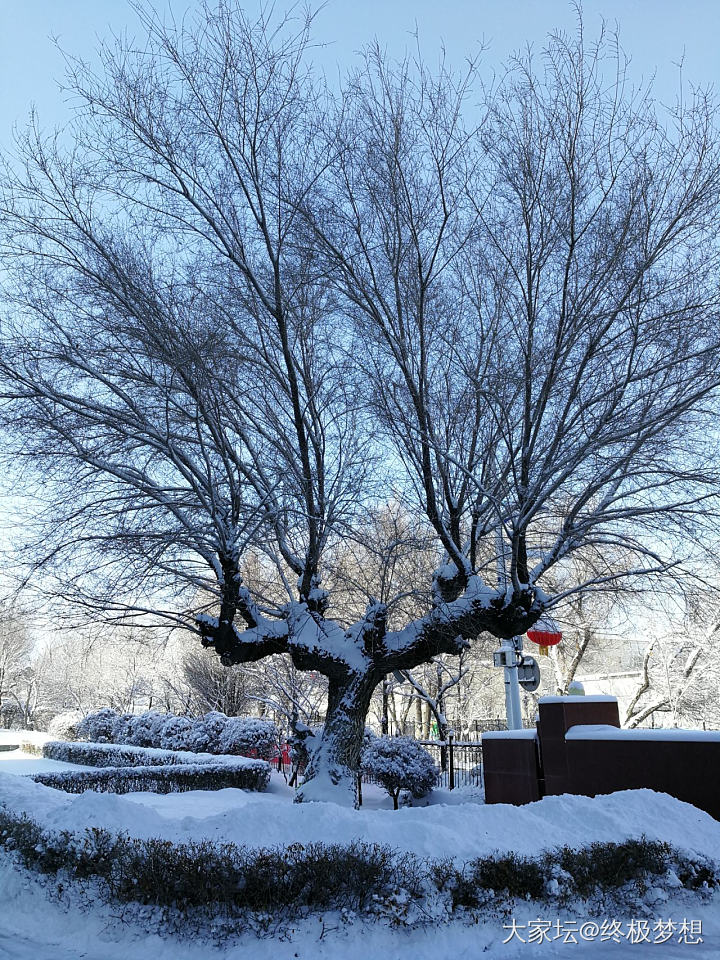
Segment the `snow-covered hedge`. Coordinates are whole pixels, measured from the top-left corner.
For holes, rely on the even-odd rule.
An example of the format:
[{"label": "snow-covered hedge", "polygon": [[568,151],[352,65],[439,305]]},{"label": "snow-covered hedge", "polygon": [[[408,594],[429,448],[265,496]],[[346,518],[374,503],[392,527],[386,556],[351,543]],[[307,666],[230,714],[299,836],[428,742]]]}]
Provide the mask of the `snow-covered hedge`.
[{"label": "snow-covered hedge", "polygon": [[107,707],[84,716],[79,726],[78,738],[96,743],[112,743],[169,750],[184,750],[217,754],[230,754],[270,759],[276,750],[279,740],[278,730],[272,721],[258,718],[240,717],[229,718],[218,711],[211,711],[198,720],[151,710],[139,715],[121,714]]},{"label": "snow-covered hedge", "polygon": [[[127,743],[138,746],[147,747],[160,747],[163,727],[167,721],[173,715],[151,710],[137,716],[130,722]],[[114,742],[122,742],[117,740]]]},{"label": "snow-covered hedge", "polygon": [[52,718],[49,723],[47,729],[48,734],[60,740],[73,741],[78,738],[78,725],[83,719],[83,713],[78,710],[69,710],[61,713]]},{"label": "snow-covered hedge", "polygon": [[86,715],[77,725],[77,734],[79,739],[102,743],[113,742],[113,730],[118,718],[117,712],[109,708],[103,708]]},{"label": "snow-covered hedge", "polygon": [[217,761],[217,757],[210,754],[202,754],[138,747],[127,745],[76,742],[49,741],[35,746],[28,743],[20,744],[23,750],[48,759],[94,767],[157,766],[172,764],[201,763]]},{"label": "snow-covered hedge", "polygon": [[170,716],[162,726],[159,743],[149,744],[165,750],[180,750],[193,751],[195,723],[186,717],[176,716]]},{"label": "snow-covered hedge", "polygon": [[379,783],[393,799],[394,808],[398,810],[398,798],[401,790],[409,790],[415,798],[422,797],[430,791],[437,781],[438,772],[431,755],[412,738],[383,736],[371,739],[366,738],[361,760],[361,767],[366,776]]},{"label": "snow-covered hedge", "polygon": [[231,788],[259,791],[266,791],[270,778],[270,768],[267,763],[238,757],[234,762],[188,764],[184,763],[159,766],[110,767],[89,771],[69,771],[36,774],[31,777],[35,782],[69,793],[82,793],[88,790],[120,794],[135,792],[149,792],[162,794],[195,790],[210,791]]},{"label": "snow-covered hedge", "polygon": [[[663,843],[642,838],[575,849],[549,850],[537,858],[503,855],[487,857],[462,864],[419,857],[377,844],[354,842],[347,845],[314,843],[271,849],[256,849],[206,840],[178,845],[163,839],[139,839],[97,828],[74,833],[48,831],[26,816],[0,807],[0,846],[9,850],[25,867],[60,877],[64,887],[71,879],[100,881],[93,891],[107,900],[170,907],[187,920],[193,907],[207,909],[206,917],[243,919],[243,911],[259,911],[276,916],[281,909],[284,916],[313,909],[343,908],[385,917],[397,924],[451,922],[459,909],[467,920],[467,911],[506,911],[530,898],[550,905],[554,914],[590,889],[595,900],[587,904],[600,913],[629,907],[655,910],[659,894],[672,895],[684,888],[687,903],[693,890],[706,899],[719,884],[718,865],[704,858],[680,852]],[[579,878],[565,867],[580,863]],[[645,894],[653,899],[641,902]]]},{"label": "snow-covered hedge", "polygon": [[218,711],[211,711],[198,720],[194,722],[194,729],[192,741],[192,749],[198,752],[223,753],[220,744],[220,738],[229,720],[226,715]]},{"label": "snow-covered hedge", "polygon": [[115,744],[126,744],[130,742],[130,738],[133,730],[133,726],[137,718],[134,714],[124,713],[118,715],[112,730],[112,742]]},{"label": "snow-covered hedge", "polygon": [[252,755],[264,759],[271,759],[279,741],[278,731],[274,722],[260,718],[234,717],[227,720],[219,739],[220,752],[224,754],[243,755]]}]

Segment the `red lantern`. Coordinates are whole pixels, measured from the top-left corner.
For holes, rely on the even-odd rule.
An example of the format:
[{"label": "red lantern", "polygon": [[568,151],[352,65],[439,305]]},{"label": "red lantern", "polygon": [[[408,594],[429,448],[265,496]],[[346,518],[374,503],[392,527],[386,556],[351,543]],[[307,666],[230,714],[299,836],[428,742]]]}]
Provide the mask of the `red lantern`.
[{"label": "red lantern", "polygon": [[562,633],[556,628],[536,628],[527,631],[527,638],[540,646],[539,653],[547,656],[549,647],[556,645],[562,640]]}]

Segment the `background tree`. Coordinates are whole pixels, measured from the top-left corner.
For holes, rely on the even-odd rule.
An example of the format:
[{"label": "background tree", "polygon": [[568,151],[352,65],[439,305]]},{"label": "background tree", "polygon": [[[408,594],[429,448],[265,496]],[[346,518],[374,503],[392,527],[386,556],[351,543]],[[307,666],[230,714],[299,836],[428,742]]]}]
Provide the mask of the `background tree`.
[{"label": "background tree", "polygon": [[26,619],[21,610],[0,606],[0,720],[7,722],[15,718],[22,724],[26,724],[28,716],[32,711],[33,695],[34,691],[32,661],[33,641],[28,628]]},{"label": "background tree", "polygon": [[[669,598],[677,608],[668,612],[663,622],[649,625],[637,685],[625,709],[624,724],[629,727],[654,724],[659,715],[663,726],[716,726],[720,718],[718,710],[718,691],[720,687],[720,620],[717,594],[715,587],[697,588],[680,597]],[[684,608],[680,617],[677,612],[678,600]]]},{"label": "background tree", "polygon": [[[35,473],[39,534],[26,553],[34,583],[96,619],[190,627],[228,666],[286,654],[300,671],[317,671],[329,681],[326,723],[298,798],[352,801],[365,718],[374,689],[384,676],[462,651],[484,631],[501,638],[519,634],[571,593],[672,570],[689,529],[701,532],[715,482],[713,424],[718,378],[718,145],[713,104],[700,94],[661,119],[648,93],[629,90],[616,44],[552,36],[540,60],[517,60],[495,90],[477,89],[475,65],[460,77],[442,63],[436,73],[409,59],[395,65],[372,47],[336,96],[318,86],[309,67],[309,23],[249,21],[234,0],[223,0],[179,27],[145,11],[146,41],[102,50],[102,74],[76,63],[69,78],[79,109],[61,142],[31,129],[19,146],[23,164],[8,164],[2,193],[3,259],[12,268],[0,354],[0,402],[11,455]],[[442,560],[432,575],[426,608],[406,623],[393,619],[393,602],[372,601],[352,623],[343,620],[322,580],[373,508],[392,499],[425,516]],[[551,596],[544,588],[548,573],[587,545],[623,556],[622,574],[604,572]],[[275,567],[274,591],[243,576],[246,555],[264,555]]]}]

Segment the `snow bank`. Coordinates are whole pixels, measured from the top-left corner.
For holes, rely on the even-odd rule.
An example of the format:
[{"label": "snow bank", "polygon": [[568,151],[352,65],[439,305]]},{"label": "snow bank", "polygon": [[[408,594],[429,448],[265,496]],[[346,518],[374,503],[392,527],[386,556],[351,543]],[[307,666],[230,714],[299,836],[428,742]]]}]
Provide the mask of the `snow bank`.
[{"label": "snow bank", "polygon": [[529,855],[562,845],[583,846],[595,841],[616,841],[645,834],[650,839],[665,840],[681,849],[706,854],[720,862],[720,823],[693,806],[650,790],[626,791],[594,798],[567,795],[550,797],[524,806],[464,804],[390,810],[353,810],[326,803],[292,804],[287,797],[226,789],[211,794],[196,791],[168,796],[141,794],[119,796],[91,793],[70,796],[16,776],[0,774],[0,796],[7,807],[40,820],[49,829],[81,830],[94,825],[144,838],[157,837],[180,841],[208,838],[254,847],[316,842],[345,844],[355,840],[384,844],[424,856],[468,859],[507,849]]}]

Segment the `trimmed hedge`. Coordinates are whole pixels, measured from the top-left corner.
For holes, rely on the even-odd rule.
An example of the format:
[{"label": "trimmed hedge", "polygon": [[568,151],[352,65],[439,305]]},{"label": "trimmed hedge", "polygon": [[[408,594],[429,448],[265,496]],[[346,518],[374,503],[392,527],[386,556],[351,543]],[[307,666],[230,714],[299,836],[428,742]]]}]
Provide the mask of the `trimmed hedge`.
[{"label": "trimmed hedge", "polygon": [[[204,762],[197,755],[173,751],[164,751],[148,748],[101,743],[54,741],[48,741],[42,744],[21,743],[21,750],[48,759],[96,767],[155,766],[188,762]],[[216,759],[207,754],[208,760]]]},{"label": "trimmed hedge", "polygon": [[48,741],[43,744],[21,743],[21,750],[48,759],[88,766],[103,767],[161,766],[171,764],[180,764],[231,763],[237,765],[247,759],[235,756],[197,753],[185,751],[175,751],[101,743]]},{"label": "trimmed hedge", "polygon": [[89,790],[119,794],[134,792],[150,792],[162,794],[195,790],[216,790],[231,788],[259,791],[266,791],[270,778],[270,766],[262,761],[247,760],[241,763],[176,763],[163,766],[118,766],[89,771],[67,771],[35,774],[30,777],[35,782],[71,793],[80,793]]},{"label": "trimmed hedge", "polygon": [[[16,814],[0,807],[0,845],[15,853],[25,867],[71,879],[100,881],[102,894],[109,900],[171,907],[177,909],[204,908],[210,916],[231,917],[247,910],[268,912],[342,908],[384,914],[397,923],[411,922],[407,904],[420,903],[419,919],[438,923],[437,909],[423,915],[422,904],[434,902],[448,920],[457,908],[507,908],[510,897],[529,898],[556,904],[576,898],[585,886],[584,877],[579,883],[562,867],[569,859],[589,865],[594,861],[600,866],[594,890],[603,895],[615,892],[623,900],[623,885],[630,883],[638,890],[663,883],[663,876],[672,870],[674,883],[688,890],[705,890],[719,885],[718,865],[700,857],[690,857],[664,844],[642,838],[621,843],[597,844],[578,850],[558,849],[533,858],[500,853],[458,866],[451,861],[424,859],[382,845],[356,842],[347,845],[315,843],[277,848],[254,849],[206,840],[179,845],[162,839],[138,839],[95,828],[79,833],[47,831],[24,814]],[[564,881],[558,894],[558,876]]]},{"label": "trimmed hedge", "polygon": [[86,715],[78,724],[78,738],[95,743],[109,743],[170,750],[202,751],[217,754],[228,754],[269,759],[275,754],[279,743],[279,733],[274,722],[265,718],[247,717],[229,717],[217,711],[212,711],[197,719],[149,710],[139,715],[119,714],[110,708],[103,708]]}]

